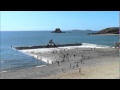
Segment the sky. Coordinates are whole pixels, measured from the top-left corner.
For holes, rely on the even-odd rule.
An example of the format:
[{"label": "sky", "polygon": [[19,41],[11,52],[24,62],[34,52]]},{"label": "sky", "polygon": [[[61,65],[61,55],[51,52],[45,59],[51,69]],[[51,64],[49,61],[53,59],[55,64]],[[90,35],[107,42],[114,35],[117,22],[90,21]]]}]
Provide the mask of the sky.
[{"label": "sky", "polygon": [[60,29],[65,31],[66,30],[72,30],[76,29],[81,30],[93,30],[98,31],[102,29],[104,29],[110,27],[118,27],[119,25],[119,11],[0,11],[0,30],[3,31],[52,31],[56,29],[56,28],[60,28]]}]

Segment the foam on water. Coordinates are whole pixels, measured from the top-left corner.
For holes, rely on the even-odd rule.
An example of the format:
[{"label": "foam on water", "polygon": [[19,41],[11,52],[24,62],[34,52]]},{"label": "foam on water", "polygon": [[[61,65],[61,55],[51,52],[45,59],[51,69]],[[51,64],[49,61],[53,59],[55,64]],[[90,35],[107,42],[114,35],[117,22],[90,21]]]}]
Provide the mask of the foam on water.
[{"label": "foam on water", "polygon": [[1,63],[4,63],[4,61],[2,60],[0,60]]},{"label": "foam on water", "polygon": [[110,48],[110,46],[102,45],[93,44],[87,43],[82,43],[82,46],[80,47],[84,47],[97,48]]}]

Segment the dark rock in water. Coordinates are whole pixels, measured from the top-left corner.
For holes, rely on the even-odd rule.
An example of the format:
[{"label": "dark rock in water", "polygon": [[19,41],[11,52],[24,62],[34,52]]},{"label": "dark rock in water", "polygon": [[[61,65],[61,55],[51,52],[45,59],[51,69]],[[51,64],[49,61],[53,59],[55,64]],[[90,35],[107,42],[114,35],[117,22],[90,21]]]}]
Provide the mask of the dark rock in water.
[{"label": "dark rock in water", "polygon": [[106,28],[95,33],[89,33],[88,35],[103,34],[119,34],[119,27],[108,27],[110,28]]},{"label": "dark rock in water", "polygon": [[61,28],[56,28],[55,31],[50,32],[53,33],[66,33],[64,32],[63,32],[59,29]]}]

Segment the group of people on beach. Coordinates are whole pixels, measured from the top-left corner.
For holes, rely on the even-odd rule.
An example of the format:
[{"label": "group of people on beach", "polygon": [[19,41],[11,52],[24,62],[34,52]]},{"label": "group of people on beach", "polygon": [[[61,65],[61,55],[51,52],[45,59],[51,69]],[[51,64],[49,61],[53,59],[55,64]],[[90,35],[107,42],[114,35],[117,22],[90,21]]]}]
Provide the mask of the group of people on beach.
[{"label": "group of people on beach", "polygon": [[[73,59],[78,55],[74,52],[73,54],[73,52],[71,53],[65,49],[63,50],[58,51],[60,52],[55,52],[58,53],[59,54],[59,58],[63,59],[61,61],[57,61],[57,60],[56,58],[56,62],[59,67],[60,63],[64,63],[66,61],[70,62],[69,61],[69,60],[72,56],[73,58]],[[69,67],[72,69],[79,68],[79,63],[84,64],[83,61],[84,60],[84,56],[82,55],[81,54],[81,58],[77,63],[76,61],[73,65],[71,62]],[[81,70],[79,70],[79,73],[81,73]],[[51,52],[53,53],[54,52],[56,51]],[[62,70],[63,72],[63,67]],[[54,53],[54,54],[55,54],[56,53]],[[52,64],[53,64],[53,63],[52,62]],[[65,69],[65,68],[64,67],[64,69]]]}]

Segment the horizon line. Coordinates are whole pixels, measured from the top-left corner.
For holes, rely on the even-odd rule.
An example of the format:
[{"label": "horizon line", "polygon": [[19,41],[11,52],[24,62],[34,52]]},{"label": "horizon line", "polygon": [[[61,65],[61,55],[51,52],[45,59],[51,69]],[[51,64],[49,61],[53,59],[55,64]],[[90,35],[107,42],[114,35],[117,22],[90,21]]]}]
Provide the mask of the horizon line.
[{"label": "horizon line", "polygon": [[[0,30],[3,31],[55,31],[53,30]],[[75,29],[71,30],[61,30],[64,31],[100,31],[98,30],[80,30]]]}]

